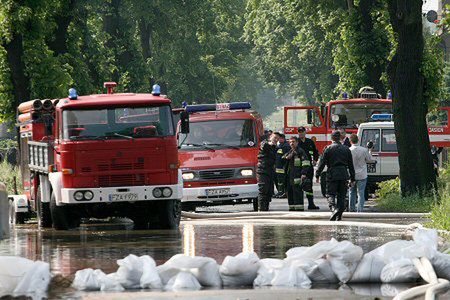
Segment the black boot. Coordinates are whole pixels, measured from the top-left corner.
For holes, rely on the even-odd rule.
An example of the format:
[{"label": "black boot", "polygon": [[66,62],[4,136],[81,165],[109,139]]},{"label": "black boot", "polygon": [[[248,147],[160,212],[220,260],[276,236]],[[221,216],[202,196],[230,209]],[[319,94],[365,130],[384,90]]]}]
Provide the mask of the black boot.
[{"label": "black boot", "polygon": [[340,216],[340,212],[336,209],[335,208],[330,218],[330,221],[337,221]]}]

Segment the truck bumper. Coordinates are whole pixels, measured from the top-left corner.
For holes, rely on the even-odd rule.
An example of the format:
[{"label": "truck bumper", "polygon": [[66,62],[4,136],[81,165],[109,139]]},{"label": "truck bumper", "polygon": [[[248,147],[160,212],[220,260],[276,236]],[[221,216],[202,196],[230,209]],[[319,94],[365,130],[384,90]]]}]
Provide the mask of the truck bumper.
[{"label": "truck bumper", "polygon": [[[182,202],[209,202],[231,200],[244,199],[248,199],[257,198],[258,194],[258,184],[245,184],[241,185],[215,186],[206,187],[192,188],[184,188]],[[220,190],[223,189],[229,189],[228,193],[224,195],[213,195],[215,196],[208,195],[207,190]]]},{"label": "truck bumper", "polygon": [[[132,186],[116,187],[94,188],[61,188],[61,203],[68,204],[99,203],[133,202],[138,201],[160,201],[178,199],[182,199],[183,193],[182,184],[174,184],[176,185],[153,186]],[[82,200],[78,201],[74,199],[74,194],[79,191],[91,191],[94,195],[91,200]],[[172,190],[172,194],[168,197],[161,197],[157,198],[153,196],[153,191],[158,188],[169,188]]]}]

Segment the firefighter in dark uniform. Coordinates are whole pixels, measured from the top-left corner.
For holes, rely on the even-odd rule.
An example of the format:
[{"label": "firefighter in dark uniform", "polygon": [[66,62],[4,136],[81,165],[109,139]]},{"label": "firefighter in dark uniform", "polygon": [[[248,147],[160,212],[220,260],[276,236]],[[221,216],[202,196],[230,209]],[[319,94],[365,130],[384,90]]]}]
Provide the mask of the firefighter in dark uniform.
[{"label": "firefighter in dark uniform", "polygon": [[277,178],[277,184],[278,182],[277,188],[278,192],[275,198],[286,198],[286,181],[285,166],[286,162],[283,156],[289,152],[291,148],[289,144],[286,140],[284,134],[279,134],[279,141],[277,147],[275,170]]},{"label": "firefighter in dark uniform", "polygon": [[273,133],[268,139],[261,142],[260,149],[258,156],[257,174],[259,194],[258,195],[258,211],[268,211],[270,202],[272,197],[273,187],[273,182],[274,171],[276,156],[276,145],[278,141],[278,137]]},{"label": "firefighter in dark uniform", "polygon": [[306,153],[309,159],[312,163],[312,165],[309,169],[307,174],[308,184],[304,186],[304,191],[307,197],[308,201],[308,210],[316,210],[320,208],[314,204],[314,198],[313,194],[312,183],[314,175],[314,170],[313,168],[316,164],[319,158],[319,153],[314,141],[306,137],[306,127],[298,127],[299,141],[299,147],[303,149]]},{"label": "firefighter in dark uniform", "polygon": [[307,179],[307,175],[308,171],[311,166],[311,163],[303,149],[298,146],[298,137],[292,137],[288,140],[291,148],[289,152],[283,156],[287,162],[285,167],[287,176],[287,181],[286,189],[288,198],[289,210],[292,211],[304,211],[304,199],[302,187],[302,183]]},{"label": "firefighter in dark uniform", "polygon": [[325,148],[316,173],[316,180],[318,183],[321,174],[325,166],[327,166],[327,194],[329,206],[332,213],[330,220],[335,221],[341,220],[345,207],[345,200],[347,193],[348,182],[349,178],[351,187],[355,184],[355,172],[353,164],[352,155],[349,148],[341,144],[340,139],[342,134],[338,131],[334,131],[332,134],[332,139],[333,143]]}]

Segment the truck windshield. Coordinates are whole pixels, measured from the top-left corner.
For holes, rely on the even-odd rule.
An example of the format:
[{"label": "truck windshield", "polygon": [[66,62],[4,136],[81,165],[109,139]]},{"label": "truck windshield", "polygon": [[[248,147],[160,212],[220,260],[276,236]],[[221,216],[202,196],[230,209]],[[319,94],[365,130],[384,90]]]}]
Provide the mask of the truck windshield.
[{"label": "truck windshield", "polygon": [[330,123],[333,128],[337,127],[350,128],[358,128],[359,124],[370,121],[370,117],[374,114],[392,114],[392,105],[388,103],[368,103],[357,103],[339,104],[335,104],[331,106],[330,116],[331,118]]},{"label": "truck windshield", "polygon": [[64,110],[62,118],[62,138],[66,140],[111,139],[122,139],[143,138],[167,136],[174,135],[174,128],[172,120],[172,114],[170,106],[162,106],[111,108],[76,110]]},{"label": "truck windshield", "polygon": [[234,119],[236,120],[224,120],[212,121],[190,122],[190,132],[188,135],[180,134],[179,141],[182,149],[201,148],[225,148],[248,147],[256,147],[255,129],[252,120]]}]

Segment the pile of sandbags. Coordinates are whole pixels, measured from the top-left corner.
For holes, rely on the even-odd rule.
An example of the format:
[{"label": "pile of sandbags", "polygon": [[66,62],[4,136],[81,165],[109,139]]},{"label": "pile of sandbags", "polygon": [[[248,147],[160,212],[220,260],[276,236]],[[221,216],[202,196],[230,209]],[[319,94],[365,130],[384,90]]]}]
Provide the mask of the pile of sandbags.
[{"label": "pile of sandbags", "polygon": [[413,258],[425,257],[430,260],[439,278],[450,279],[450,255],[440,253],[437,249],[438,241],[437,231],[419,228],[414,232],[412,241],[398,240],[391,241],[364,255],[362,248],[347,241],[338,242],[337,240],[322,241],[310,247],[296,247],[287,251],[285,259],[276,259],[272,258],[260,259],[255,252],[241,253],[235,256],[227,256],[220,267],[214,259],[206,257],[192,257],[180,254],[175,255],[162,265],[157,266],[152,258],[146,255],[139,257],[132,255],[118,261],[118,272],[106,275],[102,271],[89,269],[77,271],[73,286],[80,290],[120,291],[127,289],[138,289],[143,288],[172,290],[191,289],[195,290],[204,287],[239,286],[280,286],[308,288],[314,283],[340,283],[355,282],[364,283],[379,282],[386,283],[415,282],[421,277],[413,262]]}]

